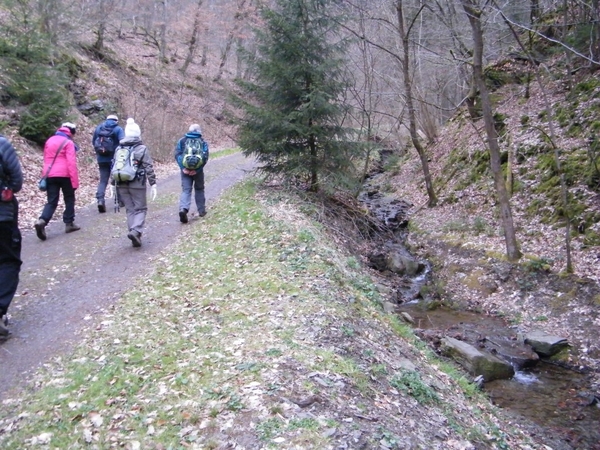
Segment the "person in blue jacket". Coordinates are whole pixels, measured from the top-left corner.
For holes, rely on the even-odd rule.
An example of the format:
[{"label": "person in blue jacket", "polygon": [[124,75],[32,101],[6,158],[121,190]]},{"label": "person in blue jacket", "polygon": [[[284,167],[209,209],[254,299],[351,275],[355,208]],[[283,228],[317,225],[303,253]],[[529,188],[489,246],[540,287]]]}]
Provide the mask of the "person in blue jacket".
[{"label": "person in blue jacket", "polygon": [[[175,150],[175,159],[181,171],[181,182],[182,192],[180,196],[179,207],[179,214],[180,222],[184,223],[188,223],[188,215],[191,205],[192,189],[194,190],[196,207],[200,218],[206,215],[204,176],[203,169],[209,157],[208,143],[203,139],[199,123],[190,125],[188,133],[178,141]],[[186,149],[188,146],[187,141],[194,140],[199,142],[202,153],[201,157],[202,161],[200,167],[196,168],[190,168],[186,167]]]},{"label": "person in blue jacket", "polygon": [[21,254],[21,235],[18,225],[18,201],[14,194],[21,190],[23,183],[23,176],[21,164],[13,146],[4,136],[0,135],[0,337],[5,337],[9,335],[7,313],[9,307],[18,287],[20,270],[22,265]]},{"label": "person in blue jacket", "polygon": [[110,114],[103,123],[97,126],[92,138],[92,144],[96,153],[100,179],[97,190],[96,195],[98,211],[101,213],[106,213],[105,198],[105,194],[110,175],[112,162],[114,153],[120,142],[125,136],[124,130],[118,124],[118,116],[114,114]]}]

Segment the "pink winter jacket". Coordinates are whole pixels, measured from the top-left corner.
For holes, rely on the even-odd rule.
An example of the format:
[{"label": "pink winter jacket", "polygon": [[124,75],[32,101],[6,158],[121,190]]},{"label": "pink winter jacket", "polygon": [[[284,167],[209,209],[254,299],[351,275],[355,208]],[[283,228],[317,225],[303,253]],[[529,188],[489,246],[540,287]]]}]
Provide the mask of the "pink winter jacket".
[{"label": "pink winter jacket", "polygon": [[[57,131],[70,137],[59,153],[47,177],[69,177],[72,185],[75,190],[79,187],[79,181],[75,146],[69,129],[65,127],[61,127]],[[53,161],[58,149],[67,138],[60,134],[56,134],[47,140],[44,147],[44,164],[41,176],[45,175]]]}]

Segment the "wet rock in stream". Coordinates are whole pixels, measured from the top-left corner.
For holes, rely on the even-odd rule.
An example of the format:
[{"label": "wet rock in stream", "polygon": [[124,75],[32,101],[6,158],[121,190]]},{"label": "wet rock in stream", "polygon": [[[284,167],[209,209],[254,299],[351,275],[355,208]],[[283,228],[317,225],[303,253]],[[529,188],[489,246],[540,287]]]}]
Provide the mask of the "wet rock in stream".
[{"label": "wet rock in stream", "polygon": [[388,271],[398,275],[405,275],[409,277],[413,277],[420,273],[425,269],[425,265],[413,257],[406,249],[403,245],[389,242],[384,244],[384,248],[367,256],[371,266],[377,270],[384,272]]},{"label": "wet rock in stream", "polygon": [[564,338],[539,331],[533,331],[525,335],[525,342],[531,346],[538,353],[543,356],[553,356],[569,346],[568,341]]},{"label": "wet rock in stream", "polygon": [[512,377],[515,372],[511,364],[498,358],[487,352],[481,351],[474,346],[462,341],[446,336],[441,340],[441,349],[443,354],[451,357],[467,370],[471,374],[475,376],[482,376],[486,382],[498,379],[503,379]]}]

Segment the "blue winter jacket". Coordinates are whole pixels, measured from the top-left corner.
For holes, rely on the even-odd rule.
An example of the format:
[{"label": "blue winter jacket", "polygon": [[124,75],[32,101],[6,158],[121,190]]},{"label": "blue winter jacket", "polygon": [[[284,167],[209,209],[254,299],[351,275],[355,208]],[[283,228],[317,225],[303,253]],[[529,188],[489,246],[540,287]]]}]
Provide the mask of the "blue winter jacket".
[{"label": "blue winter jacket", "polygon": [[[125,136],[124,130],[119,126],[117,121],[113,119],[107,119],[106,121],[97,126],[93,135],[92,140],[92,148],[94,145],[94,143],[99,134],[100,131],[103,126],[108,129],[113,128],[113,132],[112,134],[114,145],[113,151],[116,149],[120,142]],[[97,154],[97,163],[111,163],[112,161],[113,155],[103,155]]]},{"label": "blue winter jacket", "polygon": [[[13,146],[4,136],[0,135],[0,189],[7,187],[13,191],[13,195],[21,190],[23,182],[23,175],[21,165],[16,152]],[[16,199],[11,202],[4,202],[0,201],[0,222],[11,222],[16,219],[15,215],[17,202],[16,204]]]},{"label": "blue winter jacket", "polygon": [[[177,163],[181,170],[185,169],[184,168],[182,161],[183,154],[184,150],[185,140],[189,138],[203,138],[200,132],[195,131],[193,132],[189,132],[182,138],[178,142],[175,149],[175,159]],[[207,163],[209,156],[209,148],[207,142],[203,139],[203,153],[206,155],[205,160]],[[202,166],[199,170],[203,170],[206,163]]]}]

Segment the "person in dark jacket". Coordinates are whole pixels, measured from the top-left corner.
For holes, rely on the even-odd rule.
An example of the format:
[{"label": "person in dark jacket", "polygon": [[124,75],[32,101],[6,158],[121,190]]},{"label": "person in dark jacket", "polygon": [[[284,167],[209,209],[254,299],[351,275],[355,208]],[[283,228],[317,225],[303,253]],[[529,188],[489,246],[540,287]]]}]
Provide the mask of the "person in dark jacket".
[{"label": "person in dark jacket", "polygon": [[[194,191],[195,202],[199,217],[206,216],[204,176],[203,170],[209,156],[209,150],[208,145],[202,137],[200,126],[199,124],[192,124],[189,128],[188,133],[178,141],[175,150],[175,159],[181,171],[181,182],[182,192],[180,196],[179,207],[179,218],[182,223],[188,223],[188,214],[191,206],[192,188]],[[203,162],[202,166],[196,169],[185,168],[184,161],[185,144],[188,139],[194,139],[199,140],[202,146],[202,156]]]},{"label": "person in dark jacket", "polygon": [[44,148],[44,164],[41,176],[47,176],[47,201],[39,218],[34,225],[37,237],[44,242],[47,237],[45,228],[52,218],[57,208],[61,191],[63,196],[65,207],[63,214],[63,221],[65,225],[65,232],[70,233],[81,229],[74,223],[75,215],[75,192],[79,185],[79,180],[76,153],[76,148],[73,138],[76,132],[76,125],[69,122],[62,124],[55,134],[46,141]]},{"label": "person in dark jacket", "polygon": [[130,148],[131,159],[137,168],[137,175],[134,180],[126,182],[118,182],[116,185],[116,200],[124,205],[126,210],[128,230],[127,238],[131,240],[133,247],[141,247],[142,243],[141,239],[144,229],[147,212],[147,182],[151,187],[152,200],[155,200],[157,194],[156,177],[153,166],[153,160],[147,148],[143,143],[141,139],[141,131],[139,126],[133,118],[128,118],[125,129],[125,136],[120,142],[119,147],[126,147]]},{"label": "person in dark jacket", "polygon": [[21,256],[21,235],[18,225],[18,202],[15,194],[21,190],[23,182],[23,175],[20,162],[13,146],[4,136],[0,135],[0,188],[1,192],[0,201],[0,337],[9,335],[7,313],[18,287],[20,270],[22,265]]},{"label": "person in dark jacket", "polygon": [[[99,171],[99,183],[97,189],[96,195],[98,211],[101,213],[106,213],[105,198],[105,194],[109,179],[111,170],[111,166],[114,153],[120,142],[125,136],[124,131],[118,124],[118,115],[112,114],[107,116],[106,120],[96,127],[95,131],[92,138],[92,144],[96,153],[97,160]],[[108,135],[110,144],[106,145],[106,136],[103,135]]]}]

